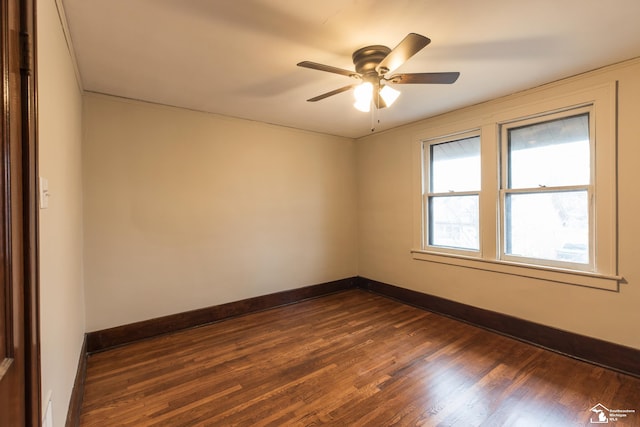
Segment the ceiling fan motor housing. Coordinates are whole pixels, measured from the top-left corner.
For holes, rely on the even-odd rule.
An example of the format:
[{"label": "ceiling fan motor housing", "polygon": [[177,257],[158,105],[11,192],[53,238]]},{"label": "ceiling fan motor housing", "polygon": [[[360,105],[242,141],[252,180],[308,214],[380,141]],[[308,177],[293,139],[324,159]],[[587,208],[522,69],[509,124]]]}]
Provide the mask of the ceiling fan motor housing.
[{"label": "ceiling fan motor housing", "polygon": [[371,46],[367,46],[357,50],[352,55],[353,62],[355,66],[356,72],[365,75],[372,73],[378,74],[376,67],[391,51],[391,49],[385,46],[379,45],[373,45]]}]

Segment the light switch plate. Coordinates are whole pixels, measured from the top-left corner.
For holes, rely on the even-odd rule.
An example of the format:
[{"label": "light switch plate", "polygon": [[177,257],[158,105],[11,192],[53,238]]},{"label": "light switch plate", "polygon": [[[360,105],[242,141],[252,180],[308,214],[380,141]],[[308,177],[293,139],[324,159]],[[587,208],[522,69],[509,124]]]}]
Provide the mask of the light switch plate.
[{"label": "light switch plate", "polygon": [[47,209],[48,207],[49,192],[48,189],[48,182],[47,178],[39,177],[39,203],[40,209]]}]

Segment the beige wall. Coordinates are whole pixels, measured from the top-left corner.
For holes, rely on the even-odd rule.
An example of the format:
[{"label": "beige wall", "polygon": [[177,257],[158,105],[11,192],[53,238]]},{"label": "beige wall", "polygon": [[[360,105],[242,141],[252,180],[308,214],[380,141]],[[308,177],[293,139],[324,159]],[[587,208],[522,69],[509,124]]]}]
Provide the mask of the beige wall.
[{"label": "beige wall", "polygon": [[69,400],[76,372],[85,329],[84,295],[83,288],[81,139],[82,127],[82,96],[74,72],[73,63],[69,54],[54,0],[37,0],[38,70],[39,174],[48,179],[50,192],[49,209],[39,210],[40,232],[39,252],[40,262],[40,302],[42,385],[43,413],[50,395],[55,427],[64,425]]},{"label": "beige wall", "polygon": [[[636,60],[580,76],[541,88],[447,114],[388,132],[370,136],[356,141],[357,158],[359,275],[376,280],[500,312],[554,327],[640,349],[640,309],[640,266],[637,245],[640,240],[640,223],[637,219],[640,208],[640,170],[637,165],[640,154],[640,61]],[[414,247],[415,234],[414,219],[415,193],[420,191],[412,171],[415,166],[414,149],[417,137],[428,129],[490,116],[496,112],[518,107],[524,102],[537,102],[615,80],[619,80],[618,202],[619,234],[619,273],[625,279],[618,292],[614,292],[435,263],[413,259],[410,250]]]},{"label": "beige wall", "polygon": [[87,319],[87,330],[92,331],[189,310],[353,276],[357,274],[356,254],[355,149],[353,140],[208,114],[87,93],[84,114],[85,264]]}]

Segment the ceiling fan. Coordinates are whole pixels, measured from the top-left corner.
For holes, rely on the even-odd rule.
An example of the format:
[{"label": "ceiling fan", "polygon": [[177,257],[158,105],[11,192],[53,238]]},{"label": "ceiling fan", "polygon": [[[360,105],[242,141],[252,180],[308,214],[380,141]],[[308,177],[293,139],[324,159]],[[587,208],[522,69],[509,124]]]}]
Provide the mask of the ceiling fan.
[{"label": "ceiling fan", "polygon": [[354,88],[356,100],[354,106],[361,111],[368,112],[372,103],[378,108],[383,108],[391,105],[401,93],[387,85],[390,84],[452,84],[459,78],[460,72],[408,73],[390,74],[410,58],[430,43],[430,38],[414,33],[410,33],[393,49],[380,45],[367,46],[357,50],[351,55],[356,71],[352,71],[309,61],[299,62],[297,66],[344,75],[362,81],[359,83],[348,85],[306,100],[312,103]]}]

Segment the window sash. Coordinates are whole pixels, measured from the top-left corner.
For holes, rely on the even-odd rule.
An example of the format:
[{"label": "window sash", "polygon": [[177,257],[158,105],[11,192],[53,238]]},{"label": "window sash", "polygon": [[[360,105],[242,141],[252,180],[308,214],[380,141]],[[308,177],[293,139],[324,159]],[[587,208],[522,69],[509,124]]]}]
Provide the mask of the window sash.
[{"label": "window sash", "polygon": [[[593,180],[593,150],[591,149],[593,140],[591,130],[593,125],[590,121],[591,113],[590,108],[581,108],[551,115],[547,115],[505,125],[505,131],[501,138],[507,143],[502,145],[504,155],[508,160],[505,170],[505,176],[503,188],[527,188],[543,186],[550,187],[555,187],[577,185],[589,185]],[[585,142],[589,145],[587,151],[573,152],[565,152],[563,159],[536,156],[534,152],[550,148],[556,151],[555,156],[578,142]],[[571,165],[580,168],[577,174],[571,175],[560,174],[555,176],[549,172],[571,169]],[[575,128],[576,124],[582,124],[586,120],[587,128]],[[559,122],[573,127],[557,128]],[[534,177],[531,168],[537,170]],[[537,128],[533,134],[528,130]],[[521,155],[526,155],[525,159],[519,159]],[[589,158],[581,158],[585,153]],[[513,149],[514,146],[520,146],[520,149]],[[560,133],[557,137],[553,131]]]},{"label": "window sash", "polygon": [[[429,247],[433,247],[442,249],[475,253],[479,253],[480,241],[479,200],[480,194],[477,190],[476,192],[433,193],[429,193],[426,197],[426,201],[428,209],[427,228],[425,237]],[[476,232],[475,240],[473,237],[459,240],[475,241],[474,245],[464,246],[453,243],[447,244],[441,240],[445,240],[435,230],[437,223],[435,223],[436,214],[433,212],[436,200],[442,201],[448,198],[471,198],[475,199],[476,211],[472,217],[476,221],[467,221],[453,222],[449,225],[460,229],[464,236],[464,229],[474,229]],[[433,240],[439,239],[439,243]]]},{"label": "window sash", "polygon": [[[595,272],[595,248],[594,233],[595,223],[594,218],[595,216],[593,185],[585,185],[583,186],[545,187],[530,189],[506,189],[500,190],[500,216],[501,220],[499,238],[499,258],[506,261],[568,269],[579,271]],[[565,261],[514,254],[507,251],[508,247],[509,231],[507,208],[507,201],[510,195],[527,195],[565,193],[571,192],[586,192],[588,223],[587,229],[588,236],[587,247],[588,263],[583,263],[577,262]]]}]

